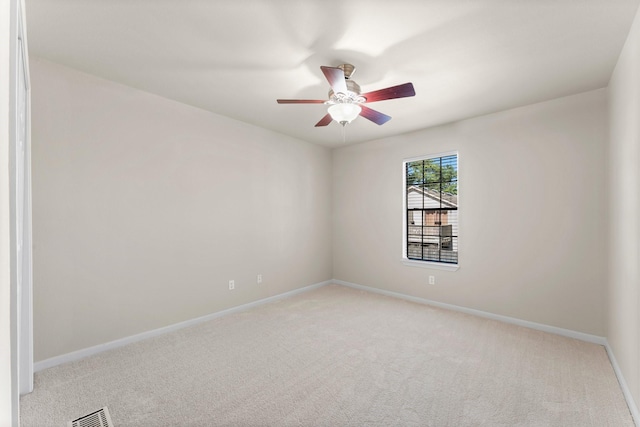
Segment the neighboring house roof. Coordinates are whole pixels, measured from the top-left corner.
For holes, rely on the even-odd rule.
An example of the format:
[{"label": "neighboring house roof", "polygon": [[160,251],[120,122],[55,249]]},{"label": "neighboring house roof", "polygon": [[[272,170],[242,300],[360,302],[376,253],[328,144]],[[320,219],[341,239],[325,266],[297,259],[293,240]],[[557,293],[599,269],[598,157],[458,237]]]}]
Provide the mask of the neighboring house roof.
[{"label": "neighboring house roof", "polygon": [[428,207],[426,203],[422,203],[423,200],[421,200],[420,206],[412,206],[415,201],[415,196],[413,199],[413,204],[409,193],[413,193],[422,199],[422,198],[426,198],[431,201],[435,201],[440,207],[440,202],[443,207],[448,207],[457,208],[457,195],[437,191],[432,189],[424,188],[420,186],[410,186],[407,191],[408,208],[413,208]]}]

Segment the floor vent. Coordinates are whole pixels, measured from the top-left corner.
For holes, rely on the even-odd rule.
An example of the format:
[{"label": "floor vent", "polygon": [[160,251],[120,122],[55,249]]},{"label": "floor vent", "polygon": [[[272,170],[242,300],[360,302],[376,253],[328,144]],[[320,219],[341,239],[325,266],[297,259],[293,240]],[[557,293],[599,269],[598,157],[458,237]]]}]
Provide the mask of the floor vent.
[{"label": "floor vent", "polygon": [[107,406],[97,411],[74,420],[67,423],[67,427],[114,427],[111,420],[109,412]]}]

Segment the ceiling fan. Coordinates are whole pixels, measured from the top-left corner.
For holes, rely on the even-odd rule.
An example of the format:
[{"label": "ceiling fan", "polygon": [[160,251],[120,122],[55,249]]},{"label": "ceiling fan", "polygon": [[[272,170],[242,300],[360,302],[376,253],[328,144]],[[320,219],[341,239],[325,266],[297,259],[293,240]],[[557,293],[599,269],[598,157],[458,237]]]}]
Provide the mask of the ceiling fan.
[{"label": "ceiling fan", "polygon": [[386,123],[392,117],[367,107],[361,104],[391,99],[414,96],[415,92],[412,82],[361,94],[360,87],[351,77],[355,70],[354,66],[350,64],[343,64],[336,67],[322,66],[320,67],[331,87],[328,100],[282,99],[276,100],[280,104],[324,104],[329,105],[328,112],[315,126],[326,126],[333,120],[343,125],[350,123],[359,115],[379,125]]}]

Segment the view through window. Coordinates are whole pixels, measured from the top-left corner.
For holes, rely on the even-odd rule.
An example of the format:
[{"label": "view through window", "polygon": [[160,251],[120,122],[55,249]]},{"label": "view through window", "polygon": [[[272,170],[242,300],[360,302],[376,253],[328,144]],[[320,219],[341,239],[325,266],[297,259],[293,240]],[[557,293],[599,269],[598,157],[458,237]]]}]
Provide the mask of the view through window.
[{"label": "view through window", "polygon": [[415,260],[454,264],[458,264],[458,154],[452,154],[436,157],[429,157],[405,162],[406,202],[405,210],[406,216],[406,257],[411,260]]}]

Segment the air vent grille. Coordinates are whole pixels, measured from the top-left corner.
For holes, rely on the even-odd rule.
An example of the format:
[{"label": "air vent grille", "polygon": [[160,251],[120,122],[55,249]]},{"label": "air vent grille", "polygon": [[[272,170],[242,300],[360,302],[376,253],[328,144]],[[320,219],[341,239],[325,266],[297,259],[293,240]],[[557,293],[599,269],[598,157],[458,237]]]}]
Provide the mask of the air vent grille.
[{"label": "air vent grille", "polygon": [[109,412],[107,407],[104,408],[74,420],[67,423],[67,427],[114,427],[111,420]]}]

